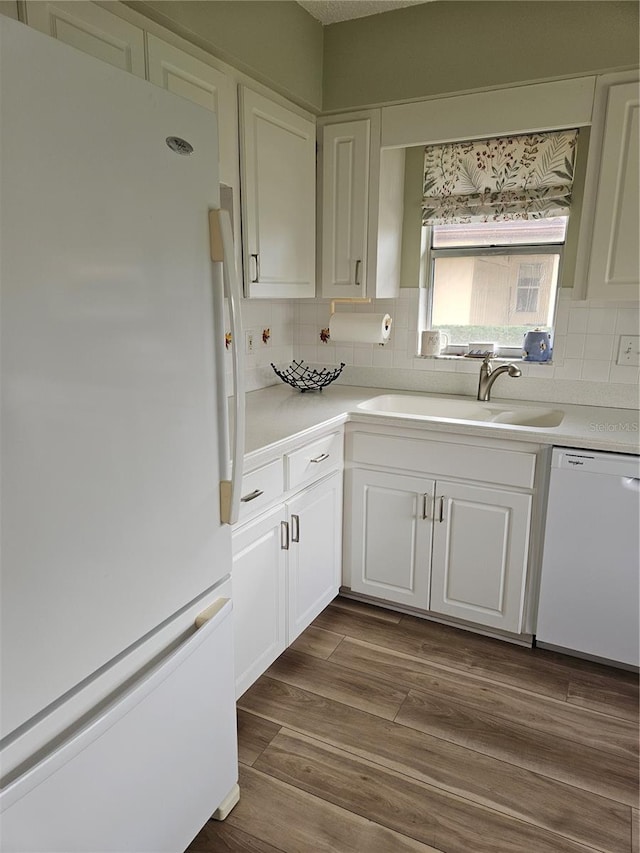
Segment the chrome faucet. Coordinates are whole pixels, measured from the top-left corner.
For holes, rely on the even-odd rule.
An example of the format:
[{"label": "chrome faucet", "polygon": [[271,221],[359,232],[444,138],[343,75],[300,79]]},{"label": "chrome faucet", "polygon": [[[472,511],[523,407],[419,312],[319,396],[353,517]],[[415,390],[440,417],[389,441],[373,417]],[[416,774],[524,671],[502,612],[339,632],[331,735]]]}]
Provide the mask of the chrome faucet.
[{"label": "chrome faucet", "polygon": [[510,377],[521,377],[521,370],[515,364],[511,363],[503,365],[493,370],[490,356],[486,356],[484,359],[480,369],[480,373],[477,398],[480,401],[489,401],[491,388],[493,384],[501,373],[507,372]]}]

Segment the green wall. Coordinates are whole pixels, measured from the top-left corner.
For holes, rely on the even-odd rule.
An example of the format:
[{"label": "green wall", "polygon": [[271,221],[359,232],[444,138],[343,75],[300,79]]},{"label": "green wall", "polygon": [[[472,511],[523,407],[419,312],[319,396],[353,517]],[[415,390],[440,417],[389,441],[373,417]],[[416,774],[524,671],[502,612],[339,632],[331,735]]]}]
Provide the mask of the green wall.
[{"label": "green wall", "polygon": [[196,0],[143,0],[143,2],[126,2],[128,6],[152,19],[313,112],[319,112],[322,105],[323,26],[296,3],[289,0],[245,0],[204,2]]},{"label": "green wall", "polygon": [[328,26],[324,29],[323,110],[330,111],[405,100],[534,80],[580,75],[638,64],[639,3],[624,0],[527,0],[440,0]]},{"label": "green wall", "polygon": [[16,0],[0,0],[0,14],[3,14],[13,18],[18,19],[18,13],[17,4]]},{"label": "green wall", "polygon": [[407,148],[405,154],[404,208],[401,263],[401,287],[417,287],[419,282],[421,255],[422,217],[422,184],[424,164],[424,146]]},{"label": "green wall", "polygon": [[634,0],[439,0],[324,27],[293,0],[125,0],[126,5],[153,19],[313,112],[341,110],[545,79],[586,74],[638,65],[639,4]]}]

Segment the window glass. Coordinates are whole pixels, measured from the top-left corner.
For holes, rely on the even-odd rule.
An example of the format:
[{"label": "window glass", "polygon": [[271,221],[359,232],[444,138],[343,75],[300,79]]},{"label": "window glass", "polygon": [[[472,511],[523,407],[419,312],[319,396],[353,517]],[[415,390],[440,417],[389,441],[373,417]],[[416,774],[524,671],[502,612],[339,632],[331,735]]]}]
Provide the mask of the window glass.
[{"label": "window glass", "polygon": [[431,313],[427,327],[446,331],[452,347],[465,347],[471,343],[495,343],[502,347],[522,348],[525,332],[538,328],[551,331],[553,327],[561,252],[567,225],[567,216],[547,219],[455,225],[431,225]]},{"label": "window glass", "polygon": [[524,334],[534,328],[552,330],[560,255],[554,253],[541,255],[518,255],[506,254],[435,258],[433,264],[432,328],[447,331],[451,346],[465,346],[473,342],[491,342],[508,347],[522,347]]}]

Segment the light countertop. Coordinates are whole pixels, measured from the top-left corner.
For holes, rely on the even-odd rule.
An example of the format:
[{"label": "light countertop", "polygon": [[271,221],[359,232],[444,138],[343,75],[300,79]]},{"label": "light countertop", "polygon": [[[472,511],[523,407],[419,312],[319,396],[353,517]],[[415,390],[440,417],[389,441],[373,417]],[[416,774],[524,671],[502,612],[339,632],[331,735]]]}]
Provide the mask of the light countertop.
[{"label": "light countertop", "polygon": [[[391,425],[422,429],[432,433],[456,433],[534,443],[636,454],[640,454],[639,414],[637,410],[557,404],[551,404],[552,408],[563,410],[565,414],[561,425],[553,428],[538,428],[491,423],[367,412],[357,408],[359,403],[382,394],[410,394],[417,396],[470,400],[474,398],[448,395],[433,395],[395,390],[343,385],[332,385],[319,392],[302,393],[282,383],[246,395],[246,454],[249,459],[260,451],[286,444],[293,438],[302,438],[324,428],[350,421]],[[507,400],[496,397],[490,402],[516,408],[528,405],[539,407],[550,404]]]}]

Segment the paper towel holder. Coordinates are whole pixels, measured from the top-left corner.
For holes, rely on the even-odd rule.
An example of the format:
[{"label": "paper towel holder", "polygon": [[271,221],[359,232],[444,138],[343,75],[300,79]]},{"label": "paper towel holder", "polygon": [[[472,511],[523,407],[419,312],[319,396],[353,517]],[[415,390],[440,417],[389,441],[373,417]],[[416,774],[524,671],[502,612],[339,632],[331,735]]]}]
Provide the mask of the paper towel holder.
[{"label": "paper towel holder", "polygon": [[331,300],[330,305],[330,313],[333,314],[335,313],[335,305],[339,303],[356,304],[371,304],[373,298],[369,297],[352,297],[348,298],[335,298]]},{"label": "paper towel holder", "polygon": [[[330,301],[330,316],[335,315],[335,305],[340,303],[353,304],[371,304],[373,298],[369,297],[348,297],[343,298],[335,298]],[[327,343],[330,339],[329,329],[321,329],[320,337],[323,343]],[[388,331],[389,330],[393,321],[390,316],[385,327]],[[384,342],[379,345],[384,345]]]}]

